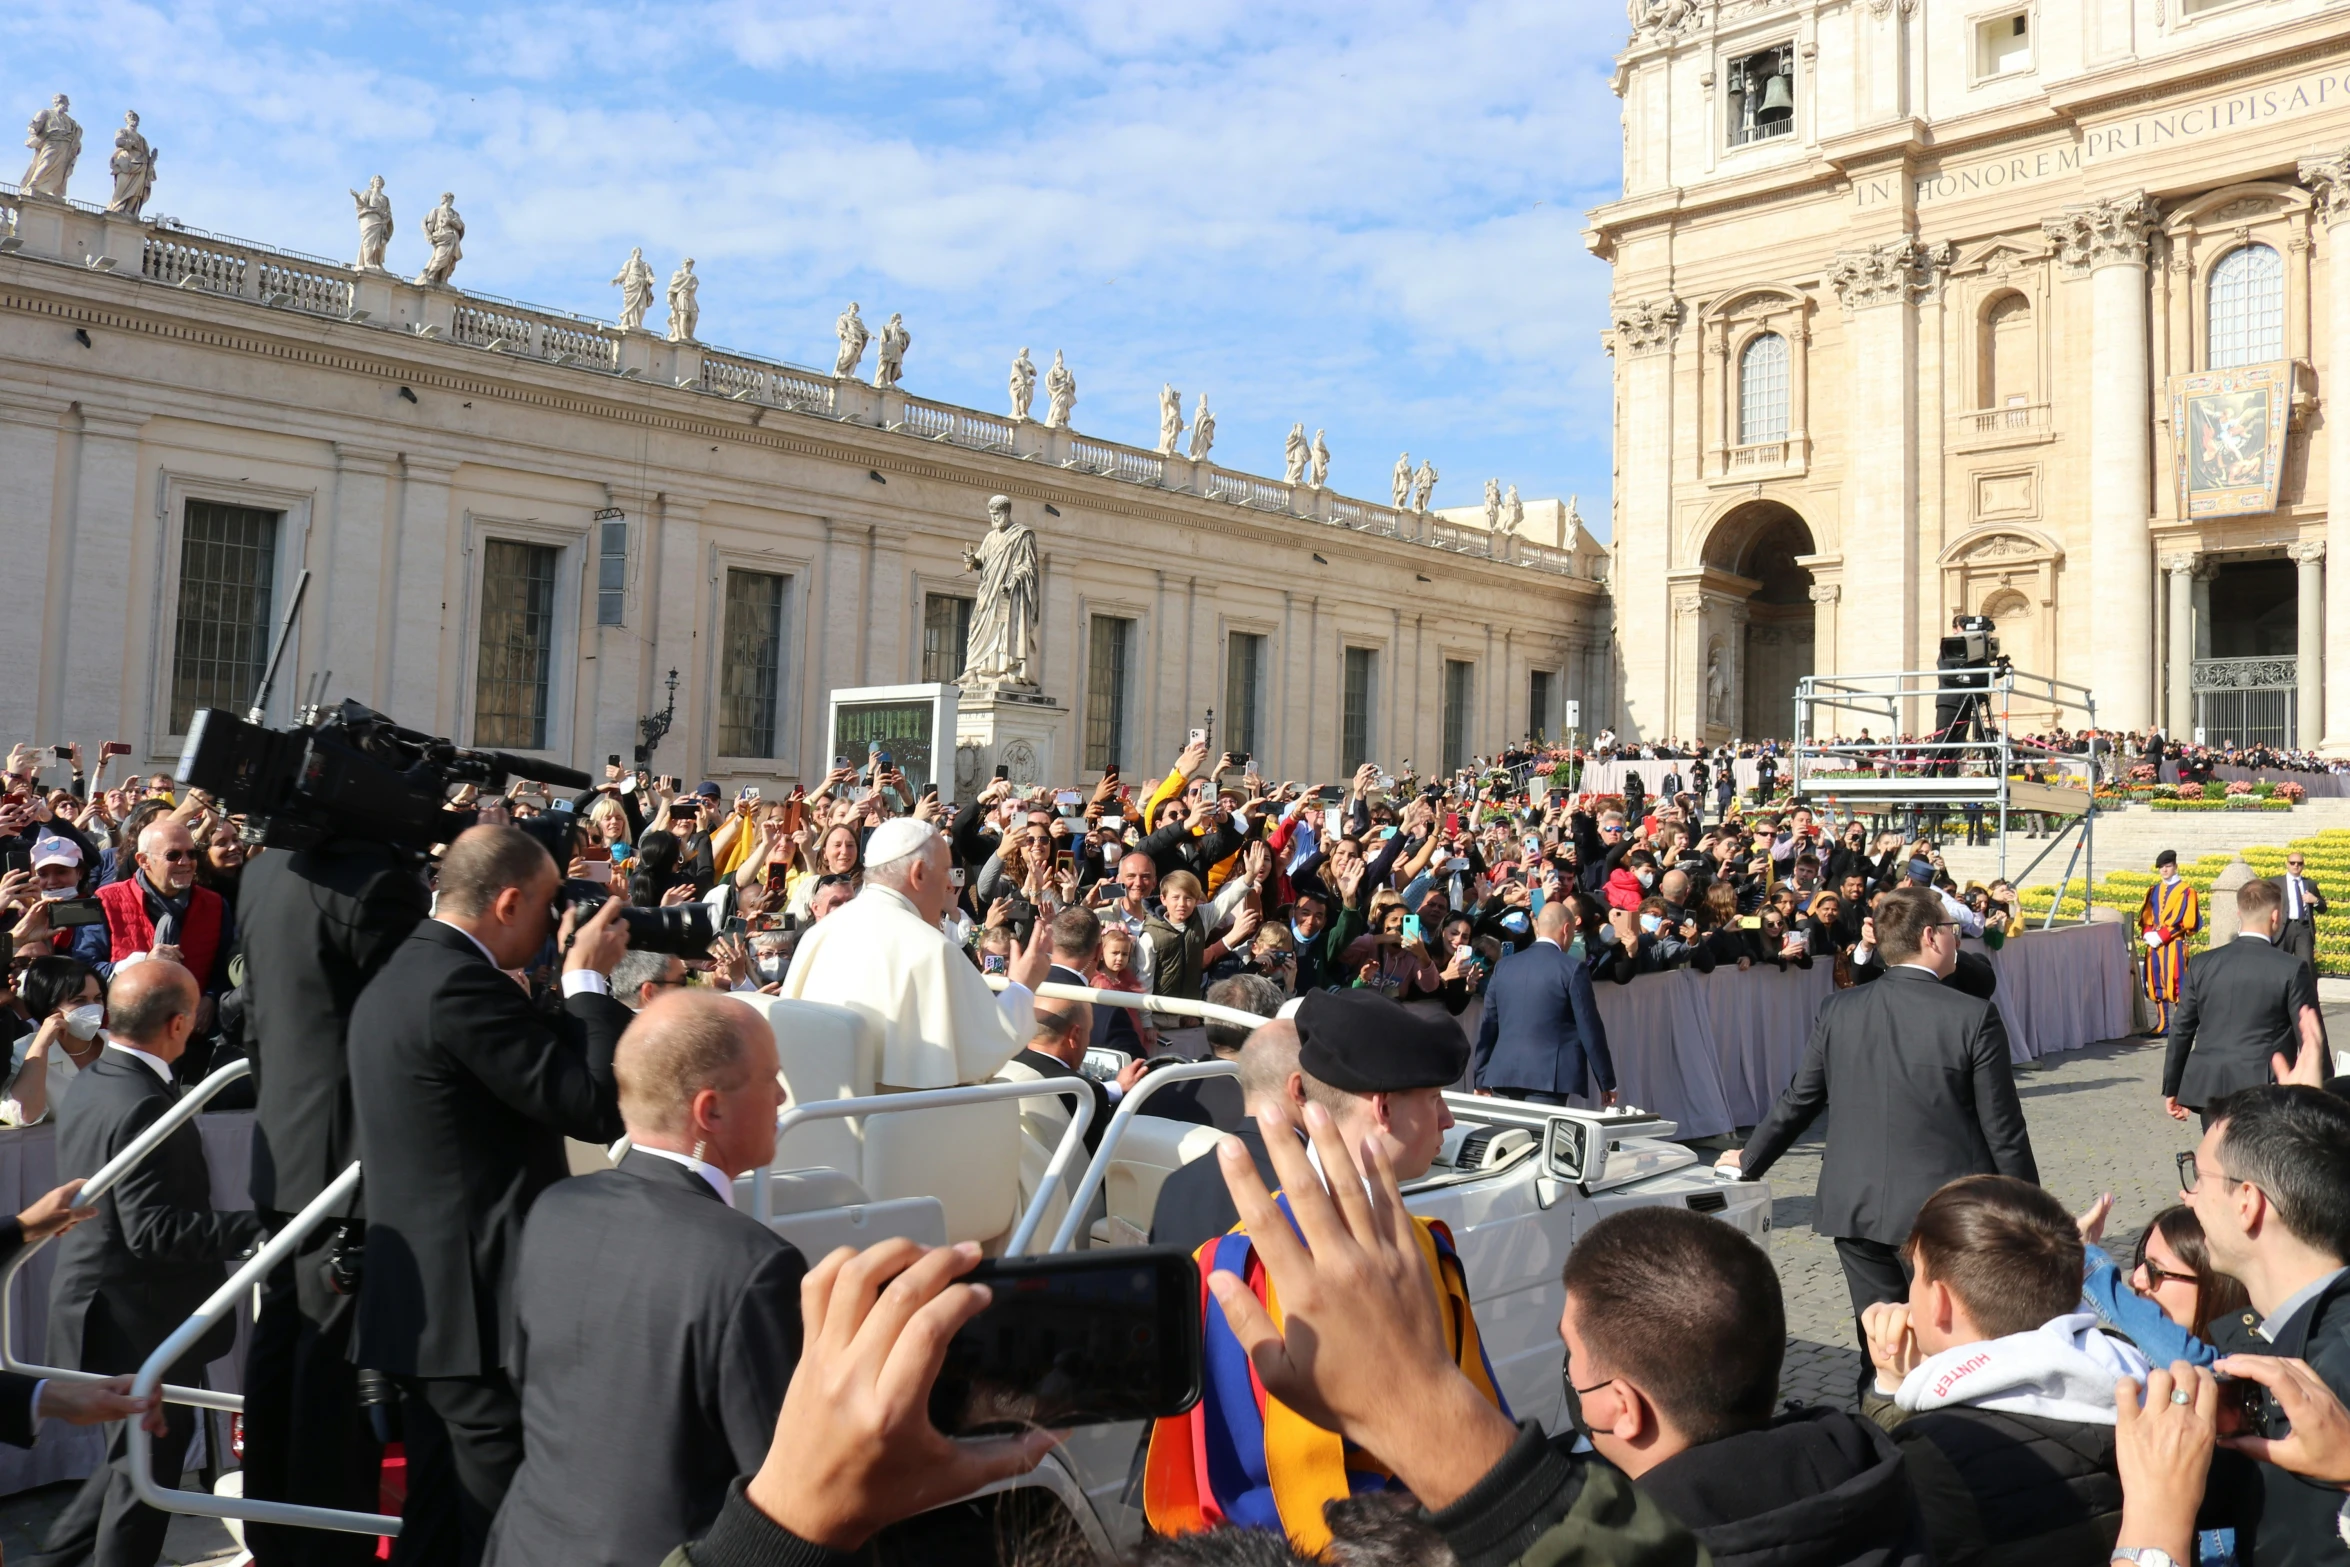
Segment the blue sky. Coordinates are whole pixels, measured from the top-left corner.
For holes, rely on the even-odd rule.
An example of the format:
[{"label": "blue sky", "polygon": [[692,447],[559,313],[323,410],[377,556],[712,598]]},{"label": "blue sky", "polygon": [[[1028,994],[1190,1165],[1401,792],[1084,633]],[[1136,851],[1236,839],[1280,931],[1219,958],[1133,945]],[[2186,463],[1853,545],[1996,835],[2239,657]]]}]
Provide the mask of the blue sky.
[{"label": "blue sky", "polygon": [[1338,488],[1381,499],[1399,449],[1439,465],[1438,505],[1474,503],[1489,473],[1531,498],[1580,492],[1584,517],[1605,536],[1609,482],[1609,364],[1598,346],[1609,277],[1579,242],[1583,210],[1619,189],[1620,109],[1605,80],[1625,28],[1618,0],[1452,5],[1206,0],[1175,4],[891,0],[623,5],[134,5],[115,0],[23,0],[0,11],[11,124],[65,90],[87,132],[72,195],[103,201],[110,134],[130,107],[161,152],[153,210],[199,227],[347,260],[356,250],[347,188],[384,173],[398,222],[390,263],[412,273],[427,252],[416,222],[446,188],[469,227],[458,284],[609,318],[618,306],[607,280],[638,243],[663,279],[682,254],[696,257],[705,341],[829,368],[834,315],[854,297],[872,325],[904,312],[909,392],[1000,410],[1009,359],[1024,344],[1041,367],[1061,348],[1079,380],[1078,429],[1151,446],[1162,381],[1217,410],[1219,461],[1275,474],[1289,424],[1327,428]]}]

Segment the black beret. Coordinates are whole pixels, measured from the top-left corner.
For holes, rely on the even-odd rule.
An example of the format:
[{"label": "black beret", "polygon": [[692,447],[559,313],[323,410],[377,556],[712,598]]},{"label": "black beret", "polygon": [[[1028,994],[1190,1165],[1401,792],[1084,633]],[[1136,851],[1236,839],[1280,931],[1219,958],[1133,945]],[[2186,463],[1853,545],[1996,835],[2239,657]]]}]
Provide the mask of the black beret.
[{"label": "black beret", "polygon": [[1468,1062],[1469,1043],[1457,1021],[1410,1009],[1374,990],[1309,991],[1294,1019],[1300,1036],[1299,1064],[1307,1074],[1341,1091],[1362,1094],[1451,1086],[1459,1080]]},{"label": "black beret", "polygon": [[2154,864],[2158,867],[2177,864],[2177,856],[2175,851],[2167,849],[2157,854]]}]

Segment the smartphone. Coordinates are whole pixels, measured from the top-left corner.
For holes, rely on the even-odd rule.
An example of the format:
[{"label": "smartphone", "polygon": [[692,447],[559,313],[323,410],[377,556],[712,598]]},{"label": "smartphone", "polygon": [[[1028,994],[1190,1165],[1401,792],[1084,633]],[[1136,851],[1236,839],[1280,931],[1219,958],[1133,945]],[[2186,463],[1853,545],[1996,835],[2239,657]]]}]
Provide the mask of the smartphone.
[{"label": "smartphone", "polygon": [[619,753],[610,753],[607,758],[607,766],[614,768],[618,768],[622,762]]},{"label": "smartphone", "polygon": [[1738,922],[1740,928],[1746,930],[1757,930],[1761,929],[1762,921],[1758,915],[1747,915],[1740,918]]},{"label": "smartphone", "polygon": [[757,804],[761,798],[761,790],[755,786],[745,786],[738,795],[737,804]]},{"label": "smartphone", "polygon": [[612,882],[613,868],[609,859],[598,861],[590,861],[583,868],[584,873],[580,879],[608,886]]},{"label": "smartphone", "polygon": [[69,745],[53,745],[51,748],[54,758],[59,761],[65,761],[70,759],[71,749]]},{"label": "smartphone", "polygon": [[1105,764],[1103,771],[1105,778],[1117,778],[1119,774],[1119,765],[1114,760]]},{"label": "smartphone", "polygon": [[877,751],[873,754],[878,770],[883,773],[894,771],[894,759],[891,754],[885,751]]},{"label": "smartphone", "polygon": [[1253,759],[1251,753],[1244,751],[1236,755],[1234,759],[1236,765],[1245,768],[1250,765]]},{"label": "smartphone", "polygon": [[0,875],[21,872],[30,872],[30,847],[0,851]]},{"label": "smartphone", "polygon": [[100,755],[101,760],[111,756],[131,754],[132,748],[125,742],[117,740],[102,743]]},{"label": "smartphone", "polygon": [[1056,872],[1066,872],[1075,868],[1075,855],[1073,851],[1064,850],[1057,853],[1055,857]]},{"label": "smartphone", "polygon": [[1008,765],[1000,763],[993,768],[993,778],[998,781],[1008,780]]},{"label": "smartphone", "polygon": [[1207,730],[1195,727],[1188,730],[1187,735],[1187,744],[1204,746],[1207,739]]},{"label": "smartphone", "polygon": [[1198,1401],[1203,1376],[1199,1275],[1192,1258],[1178,1247],[1140,1247],[983,1261],[965,1280],[990,1286],[991,1304],[955,1334],[931,1393],[929,1412],[934,1425],[949,1436],[1137,1421],[1181,1415]]},{"label": "smartphone", "polygon": [[740,914],[728,918],[721,929],[725,935],[737,938],[745,937],[748,929],[746,920]]},{"label": "smartphone", "polygon": [[106,917],[100,902],[95,896],[64,899],[43,904],[50,925],[54,930],[102,924]]},{"label": "smartphone", "polygon": [[1448,836],[1456,834],[1461,830],[1459,812],[1446,812],[1444,819],[1444,831]]},{"label": "smartphone", "polygon": [[957,888],[963,888],[966,883],[966,874],[964,868],[958,865],[950,868],[949,876],[950,884]]},{"label": "smartphone", "polygon": [[1100,826],[1114,833],[1122,833],[1126,824],[1123,818],[1115,816],[1105,816],[1100,819]]},{"label": "smartphone", "polygon": [[1324,804],[1334,804],[1343,798],[1345,790],[1342,785],[1331,784],[1321,786],[1317,792],[1317,796]]},{"label": "smartphone", "polygon": [[788,866],[771,862],[765,868],[765,885],[772,892],[784,889],[788,879]]},{"label": "smartphone", "polygon": [[1064,806],[1076,806],[1082,803],[1083,795],[1077,790],[1063,790],[1056,793],[1055,798],[1057,804]]},{"label": "smartphone", "polygon": [[1403,936],[1406,941],[1423,941],[1422,925],[1419,916],[1415,914],[1407,914],[1403,922]]},{"label": "smartphone", "polygon": [[845,754],[835,754],[832,760],[832,764],[835,769],[844,769],[850,766],[848,758]]}]

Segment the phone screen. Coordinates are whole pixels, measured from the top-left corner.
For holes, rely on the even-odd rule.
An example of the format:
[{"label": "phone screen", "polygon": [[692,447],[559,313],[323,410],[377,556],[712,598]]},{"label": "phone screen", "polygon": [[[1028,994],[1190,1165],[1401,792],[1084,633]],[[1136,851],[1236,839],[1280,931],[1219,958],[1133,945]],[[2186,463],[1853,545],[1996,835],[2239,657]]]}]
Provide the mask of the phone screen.
[{"label": "phone screen", "polygon": [[1199,1276],[1192,1257],[1176,1247],[1145,1247],[984,1261],[967,1279],[992,1286],[991,1304],[955,1334],[932,1392],[929,1413],[938,1429],[949,1435],[1123,1422],[1179,1415],[1197,1403],[1203,1378]]},{"label": "phone screen", "polygon": [[106,919],[102,906],[95,896],[57,900],[43,904],[49,923],[54,930],[101,924]]}]

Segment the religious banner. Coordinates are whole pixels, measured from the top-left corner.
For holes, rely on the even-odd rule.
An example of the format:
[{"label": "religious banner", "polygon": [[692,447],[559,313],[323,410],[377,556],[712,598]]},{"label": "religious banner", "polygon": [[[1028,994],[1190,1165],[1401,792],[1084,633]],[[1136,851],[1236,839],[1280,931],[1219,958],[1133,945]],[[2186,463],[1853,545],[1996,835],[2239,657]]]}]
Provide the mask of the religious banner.
[{"label": "religious banner", "polygon": [[2181,511],[2188,519],[2264,513],[2275,509],[2285,445],[2293,367],[2288,360],[2173,376],[2171,389]]}]

